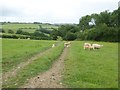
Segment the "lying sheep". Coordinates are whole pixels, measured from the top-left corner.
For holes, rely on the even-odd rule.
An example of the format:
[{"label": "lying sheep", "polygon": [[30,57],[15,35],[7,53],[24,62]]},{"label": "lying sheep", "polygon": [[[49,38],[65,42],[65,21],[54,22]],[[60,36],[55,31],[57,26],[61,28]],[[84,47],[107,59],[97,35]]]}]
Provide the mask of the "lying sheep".
[{"label": "lying sheep", "polygon": [[96,44],[84,43],[84,49],[88,49],[90,50],[93,49],[91,50],[98,49],[99,49],[104,45]]},{"label": "lying sheep", "polygon": [[99,48],[103,47],[103,45],[97,44],[92,44],[94,50],[95,49],[101,49]]}]

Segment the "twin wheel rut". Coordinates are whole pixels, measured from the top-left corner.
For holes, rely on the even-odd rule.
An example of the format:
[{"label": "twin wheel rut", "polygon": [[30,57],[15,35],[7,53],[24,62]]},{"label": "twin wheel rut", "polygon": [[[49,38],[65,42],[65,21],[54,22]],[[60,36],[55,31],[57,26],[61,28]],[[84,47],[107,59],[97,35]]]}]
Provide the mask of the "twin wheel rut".
[{"label": "twin wheel rut", "polygon": [[[64,66],[64,60],[67,54],[68,50],[68,48],[64,48],[63,52],[62,53],[59,58],[55,61],[50,69],[42,73],[41,73],[35,77],[32,78],[28,80],[28,83],[20,87],[21,88],[64,88],[67,86],[63,85],[62,81],[61,83],[62,77],[62,73]],[[4,79],[2,80],[7,80],[11,75],[12,77],[15,76],[17,74],[17,70],[18,71],[22,68],[23,68],[30,63],[32,63],[32,61],[36,59],[42,55],[44,53],[48,51],[47,49],[46,51],[42,53],[37,55],[34,57],[30,59],[25,63],[21,63],[21,64],[17,66],[19,67],[15,69],[4,74],[2,78]]]}]

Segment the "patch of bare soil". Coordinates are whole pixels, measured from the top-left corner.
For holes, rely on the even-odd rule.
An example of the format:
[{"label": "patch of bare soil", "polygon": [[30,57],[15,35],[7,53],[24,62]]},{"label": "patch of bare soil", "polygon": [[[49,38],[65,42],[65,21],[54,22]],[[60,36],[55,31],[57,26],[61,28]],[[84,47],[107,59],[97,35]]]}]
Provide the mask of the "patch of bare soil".
[{"label": "patch of bare soil", "polygon": [[63,52],[59,58],[57,58],[59,59],[55,61],[51,68],[47,71],[42,73],[37,76],[30,79],[27,84],[21,87],[22,88],[66,88],[66,85],[65,87],[61,81],[62,79],[62,73],[64,66],[64,60],[67,54],[68,50],[68,48],[64,48]]},{"label": "patch of bare soil", "polygon": [[16,65],[18,66],[9,71],[3,74],[2,75],[2,79],[3,83],[7,81],[10,77],[12,77],[16,76],[17,72],[29,64],[33,62],[32,61],[36,60],[38,58],[44,54],[45,53],[49,51],[50,51],[51,48],[43,52],[39,53],[36,55],[35,55],[29,59],[25,62],[23,62],[18,65]]}]

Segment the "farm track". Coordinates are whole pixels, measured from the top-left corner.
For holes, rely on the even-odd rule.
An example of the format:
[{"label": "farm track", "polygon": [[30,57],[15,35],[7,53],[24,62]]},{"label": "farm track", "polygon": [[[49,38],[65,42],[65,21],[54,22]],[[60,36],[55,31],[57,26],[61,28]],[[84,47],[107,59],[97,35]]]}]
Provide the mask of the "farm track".
[{"label": "farm track", "polygon": [[50,48],[46,50],[35,55],[29,59],[25,62],[23,62],[16,66],[16,68],[14,68],[11,70],[3,74],[2,75],[2,81],[5,82],[10,78],[16,76],[18,71],[22,69],[29,64],[33,62],[31,61],[33,61],[40,57],[45,53],[51,50],[53,48]]},{"label": "farm track", "polygon": [[66,88],[66,86],[62,84],[61,79],[62,81],[62,72],[64,68],[64,60],[68,52],[68,48],[64,48],[64,49],[60,57],[57,59],[49,70],[42,73],[41,73],[35,77],[31,78],[28,82],[28,83],[22,86],[21,88]]}]

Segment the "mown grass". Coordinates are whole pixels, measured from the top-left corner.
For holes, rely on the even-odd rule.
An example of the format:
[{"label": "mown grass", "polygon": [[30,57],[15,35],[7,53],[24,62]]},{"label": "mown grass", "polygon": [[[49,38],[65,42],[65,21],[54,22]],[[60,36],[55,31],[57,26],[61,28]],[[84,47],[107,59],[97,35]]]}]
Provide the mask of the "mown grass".
[{"label": "mown grass", "polygon": [[49,28],[47,29],[54,28],[58,28],[58,26],[50,25],[46,24],[28,24],[30,23],[22,24],[14,24],[10,23],[12,24],[3,24],[2,27],[5,31],[7,34],[9,29],[10,29],[14,31],[15,34],[16,32],[19,28],[22,28],[22,30],[27,32],[32,33],[37,29],[39,28],[39,25],[41,25],[43,29],[44,28]]},{"label": "mown grass", "polygon": [[65,60],[65,67],[63,80],[64,84],[68,85],[69,87],[78,88],[118,88],[118,45],[117,43],[101,42],[90,42],[92,43],[96,43],[105,45],[100,49],[96,50],[84,50],[83,47],[84,42],[80,41],[73,41],[66,59]]},{"label": "mown grass", "polygon": [[36,54],[42,52],[47,49],[50,48],[51,48],[52,44],[56,42],[57,41],[51,41],[39,40],[41,41],[35,40],[27,40],[23,39],[25,40],[19,39],[21,40],[15,39],[3,39],[2,42],[2,67],[3,73],[10,70],[11,69],[15,67],[22,62],[26,61],[27,59],[28,61],[28,58],[32,57]]},{"label": "mown grass", "polygon": [[31,79],[30,78],[35,76],[38,75],[38,74],[43,72],[44,71],[48,70],[51,66],[54,61],[59,57],[62,52],[64,47],[62,42],[60,45],[55,47],[56,48],[52,48],[49,52],[44,53],[41,57],[36,60],[34,60],[31,64],[27,65],[24,69],[20,70],[16,76],[12,78],[11,78],[5,83],[3,83],[3,87],[6,88],[14,88],[19,87],[28,81],[27,80],[27,79]]}]

